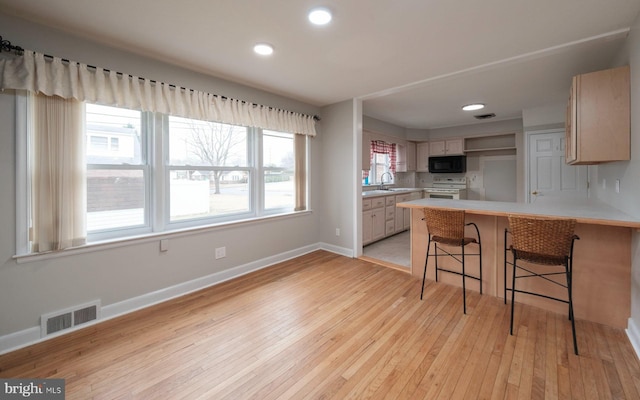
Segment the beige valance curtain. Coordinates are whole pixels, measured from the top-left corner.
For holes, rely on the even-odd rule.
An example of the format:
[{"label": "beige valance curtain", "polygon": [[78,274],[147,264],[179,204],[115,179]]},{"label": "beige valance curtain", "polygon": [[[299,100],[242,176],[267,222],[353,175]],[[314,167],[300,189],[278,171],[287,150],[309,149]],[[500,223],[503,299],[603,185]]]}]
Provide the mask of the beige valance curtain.
[{"label": "beige valance curtain", "polygon": [[63,98],[168,114],[189,118],[219,122],[236,125],[256,127],[283,132],[316,136],[314,116],[277,109],[189,89],[178,88],[166,83],[154,82],[150,80],[93,67],[83,64],[25,50],[23,56],[0,59],[0,89],[19,89],[51,96],[55,95]]}]

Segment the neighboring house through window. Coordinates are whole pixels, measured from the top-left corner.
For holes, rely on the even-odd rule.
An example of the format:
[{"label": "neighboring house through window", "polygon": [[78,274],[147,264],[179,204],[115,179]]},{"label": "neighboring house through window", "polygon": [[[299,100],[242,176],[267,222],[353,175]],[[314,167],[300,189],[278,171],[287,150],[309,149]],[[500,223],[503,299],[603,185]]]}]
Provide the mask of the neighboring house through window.
[{"label": "neighboring house through window", "polygon": [[[86,220],[87,242],[142,235],[146,233],[225,223],[268,215],[288,213],[300,208],[297,193],[306,192],[306,187],[296,191],[296,186],[306,185],[306,179],[296,180],[296,158],[306,159],[306,136],[172,116],[168,115],[93,104],[84,104],[86,176]],[[295,140],[297,135],[305,144],[296,152]],[[28,243],[21,253],[28,253]]]}]

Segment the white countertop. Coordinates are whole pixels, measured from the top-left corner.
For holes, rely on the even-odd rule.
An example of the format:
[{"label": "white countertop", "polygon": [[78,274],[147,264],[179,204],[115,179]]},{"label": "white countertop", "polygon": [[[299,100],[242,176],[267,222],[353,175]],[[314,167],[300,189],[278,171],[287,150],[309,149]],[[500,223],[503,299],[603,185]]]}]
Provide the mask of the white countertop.
[{"label": "white countertop", "polygon": [[373,189],[373,186],[372,189],[363,189],[362,194],[362,198],[367,198],[381,196],[385,196],[401,194],[415,192],[424,190],[424,188],[399,188],[391,187],[387,189],[382,190],[378,189]]},{"label": "white countertop", "polygon": [[592,202],[583,205],[565,204],[524,203],[489,201],[467,200],[432,199],[425,198],[397,204],[397,207],[412,208],[421,208],[428,207],[462,209],[471,214],[502,216],[515,215],[523,215],[557,217],[574,218],[580,223],[597,224],[601,225],[620,226],[640,229],[640,220],[606,204],[597,202]]}]

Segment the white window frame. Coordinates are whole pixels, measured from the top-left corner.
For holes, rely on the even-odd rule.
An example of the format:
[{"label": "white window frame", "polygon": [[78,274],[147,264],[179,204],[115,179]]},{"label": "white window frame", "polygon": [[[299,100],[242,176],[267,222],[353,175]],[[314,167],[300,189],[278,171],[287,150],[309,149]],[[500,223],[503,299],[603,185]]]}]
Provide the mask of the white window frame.
[{"label": "white window frame", "polygon": [[[389,154],[381,153],[373,153],[374,155],[370,161],[369,182],[370,185],[375,185],[383,183],[378,181],[376,171],[378,165],[381,165],[385,168],[383,173],[390,173],[392,177],[391,182],[385,182],[385,184],[393,184],[395,181],[395,177],[391,174],[390,167],[390,158]],[[383,164],[378,164],[376,159],[378,155],[384,155],[387,161]]]},{"label": "white window frame", "polygon": [[[288,215],[298,213],[292,209],[264,209],[265,194],[264,173],[269,168],[263,166],[262,147],[262,128],[248,128],[248,167],[222,167],[226,170],[244,170],[248,172],[250,181],[249,212],[212,218],[201,218],[185,221],[170,222],[169,211],[169,180],[170,172],[168,144],[168,115],[149,112],[142,112],[143,145],[146,151],[145,162],[140,168],[145,172],[145,226],[130,227],[87,233],[87,245],[110,241],[128,240],[158,233],[166,233],[191,228],[203,228],[231,224],[268,216]],[[30,207],[31,201],[29,169],[30,160],[29,141],[29,131],[30,95],[25,91],[16,91],[16,256],[34,255],[30,248]],[[306,168],[306,192],[307,206],[305,211],[310,210],[310,162],[309,158],[310,148],[309,140],[306,140],[305,152]],[[111,169],[124,168],[116,165],[103,164],[100,168]]]},{"label": "white window frame", "polygon": [[[264,130],[261,130],[261,134],[259,136],[259,141],[260,143],[258,151],[259,163],[258,163],[260,171],[258,171],[258,176],[260,180],[260,186],[259,190],[261,203],[259,208],[264,215],[269,215],[292,211],[287,208],[282,208],[284,207],[276,208],[276,207],[267,209],[265,204],[266,196],[266,189],[265,174],[267,171],[278,170],[278,167],[268,167],[264,166],[264,151],[263,140],[264,136],[263,134]],[[292,145],[295,158],[295,148],[294,139],[292,136]],[[293,208],[295,208],[295,198],[294,203]],[[269,132],[278,132],[272,130]]]},{"label": "white window frame", "polygon": [[87,169],[97,170],[101,169],[108,170],[142,170],[144,179],[144,220],[143,224],[134,226],[100,230],[99,231],[87,232],[87,243],[98,242],[116,238],[136,236],[151,233],[153,229],[152,216],[154,212],[154,208],[151,199],[153,169],[152,157],[154,146],[154,142],[153,113],[145,112],[141,112],[141,165],[99,164],[87,164]]},{"label": "white window frame", "polygon": [[31,111],[29,103],[30,97],[26,91],[15,91],[16,109],[16,255],[23,255],[30,254],[30,228],[31,224],[30,217],[31,191],[29,173],[30,154],[29,149],[30,145],[28,132],[32,129],[29,125],[29,120],[27,117]]}]

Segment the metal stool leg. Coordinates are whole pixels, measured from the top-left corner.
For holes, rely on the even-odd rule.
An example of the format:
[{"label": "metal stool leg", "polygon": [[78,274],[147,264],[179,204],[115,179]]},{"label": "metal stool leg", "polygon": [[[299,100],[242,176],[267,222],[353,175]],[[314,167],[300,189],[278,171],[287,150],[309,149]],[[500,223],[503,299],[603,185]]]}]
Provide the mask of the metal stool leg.
[{"label": "metal stool leg", "polygon": [[426,278],[427,266],[429,256],[431,240],[430,234],[429,236],[427,251],[425,262],[423,276],[421,294],[420,298],[421,300],[423,299],[424,287]]},{"label": "metal stool leg", "polygon": [[465,262],[465,252],[464,247],[465,249],[464,242],[461,247],[461,251],[462,271],[463,291],[463,313],[466,314],[466,283]]},{"label": "metal stool leg", "polygon": [[513,335],[514,310],[515,300],[515,289],[516,269],[517,261],[514,254],[513,267],[512,285],[511,292],[512,290],[511,303],[511,309],[510,328],[510,334]]},{"label": "metal stool leg", "polygon": [[439,269],[438,260],[439,259],[438,252],[438,244],[439,243],[435,242],[434,247],[435,266],[435,281],[438,282],[438,273]]},{"label": "metal stool leg", "polygon": [[506,296],[507,294],[507,249],[508,251],[507,244],[507,231],[505,228],[504,239],[504,277],[503,275],[504,283],[504,303],[506,306],[507,302]]},{"label": "metal stool leg", "polygon": [[575,355],[578,355],[578,350],[576,334],[575,325],[575,320],[573,312],[572,291],[572,284],[571,269],[569,265],[570,261],[567,261],[566,269],[567,283],[569,302],[569,317],[571,321],[573,338],[574,350]]}]

